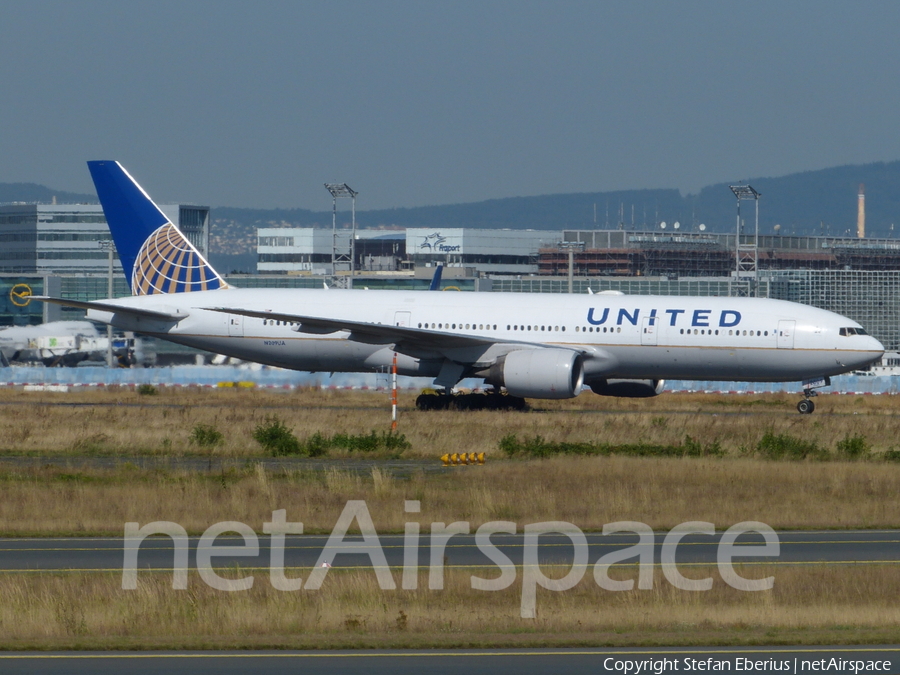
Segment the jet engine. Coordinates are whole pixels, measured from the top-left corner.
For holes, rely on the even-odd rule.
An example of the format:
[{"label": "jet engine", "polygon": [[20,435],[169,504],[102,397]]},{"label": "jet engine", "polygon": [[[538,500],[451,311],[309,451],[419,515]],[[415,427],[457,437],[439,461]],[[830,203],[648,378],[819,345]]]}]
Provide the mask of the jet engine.
[{"label": "jet engine", "polygon": [[662,393],[665,380],[637,380],[615,379],[601,379],[591,381],[587,383],[596,395],[632,398],[654,397]]},{"label": "jet engine", "polygon": [[488,370],[481,375],[488,383],[505,387],[510,395],[526,398],[557,399],[576,397],[582,390],[584,373],[581,355],[571,350],[548,348],[546,349],[524,349],[511,352],[499,358]]}]

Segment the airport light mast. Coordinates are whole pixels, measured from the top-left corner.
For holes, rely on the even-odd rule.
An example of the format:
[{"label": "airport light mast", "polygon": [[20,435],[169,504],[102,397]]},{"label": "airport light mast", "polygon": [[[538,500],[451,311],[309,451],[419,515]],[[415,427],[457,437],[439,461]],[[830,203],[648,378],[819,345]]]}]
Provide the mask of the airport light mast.
[{"label": "airport light mast", "polygon": [[585,242],[577,241],[566,241],[562,242],[558,242],[557,245],[558,250],[568,252],[568,293],[573,294],[574,278],[574,255],[576,250],[580,252],[584,251],[585,247]]},{"label": "airport light mast", "polygon": [[[758,291],[758,275],[759,199],[761,194],[749,185],[731,185],[730,188],[737,200],[737,218],[735,248],[735,267],[738,295],[756,296]],[[741,201],[753,199],[755,203],[755,227],[752,243],[742,243],[743,228],[741,217]],[[743,278],[749,281],[749,287],[744,291],[742,282]]]},{"label": "airport light mast", "polygon": [[[355,271],[355,242],[356,234],[355,211],[355,200],[358,193],[351,188],[345,183],[340,184],[334,183],[325,183],[326,188],[332,196],[333,200],[332,243],[332,284],[337,287],[352,288],[353,278]],[[348,255],[339,249],[336,226],[336,204],[338,198],[351,198],[351,232],[348,261]],[[337,264],[349,262],[349,276],[341,279],[337,274]]]},{"label": "airport light mast", "polygon": [[[112,299],[113,295],[114,258],[116,251],[114,240],[101,240],[97,242],[100,249],[108,253],[108,275],[107,280],[108,284],[107,297]],[[108,322],[107,327],[107,368],[114,368],[112,324]]]}]

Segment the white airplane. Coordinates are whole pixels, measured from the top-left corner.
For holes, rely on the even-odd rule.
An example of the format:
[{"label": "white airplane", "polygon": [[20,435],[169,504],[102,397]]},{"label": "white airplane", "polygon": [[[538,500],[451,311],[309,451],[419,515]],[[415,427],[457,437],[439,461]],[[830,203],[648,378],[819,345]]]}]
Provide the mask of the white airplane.
[{"label": "white airplane", "polygon": [[89,354],[76,348],[80,338],[98,339],[99,334],[95,325],[88,321],[56,321],[38,325],[16,326],[0,330],[0,354],[9,361],[41,361],[48,364],[57,362],[66,365],[72,365],[88,358]]},{"label": "white airplane", "polygon": [[665,379],[755,381],[804,381],[804,399],[797,405],[801,414],[814,411],[815,388],[830,385],[830,376],[865,367],[882,357],[883,346],[854,321],[831,312],[786,301],[748,298],[630,296],[619,294],[568,295],[505,293],[442,293],[322,289],[242,289],[230,287],[169,220],[118,162],[108,161],[87,162],[134,296],[86,303],[43,297],[45,301],[87,309],[89,319],[232,357],[302,371],[385,372],[396,353],[398,374],[433,377],[435,385],[448,390],[464,378],[477,377],[516,398],[561,399],[580,395],[584,385],[600,395],[638,397],[659,395]]}]

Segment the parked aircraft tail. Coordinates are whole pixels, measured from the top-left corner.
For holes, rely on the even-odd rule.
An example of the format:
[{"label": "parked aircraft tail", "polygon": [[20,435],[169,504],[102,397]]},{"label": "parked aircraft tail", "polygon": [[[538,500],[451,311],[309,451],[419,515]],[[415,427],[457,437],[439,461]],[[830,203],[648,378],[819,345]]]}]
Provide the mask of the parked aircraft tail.
[{"label": "parked aircraft tail", "polygon": [[117,161],[89,161],[88,165],[115,244],[133,295],[144,295],[187,292],[228,288],[227,284],[193,245],[156,205],[146,193]]},{"label": "parked aircraft tail", "polygon": [[443,265],[439,263],[436,267],[432,280],[430,284],[429,290],[432,291],[440,290],[441,281]]}]

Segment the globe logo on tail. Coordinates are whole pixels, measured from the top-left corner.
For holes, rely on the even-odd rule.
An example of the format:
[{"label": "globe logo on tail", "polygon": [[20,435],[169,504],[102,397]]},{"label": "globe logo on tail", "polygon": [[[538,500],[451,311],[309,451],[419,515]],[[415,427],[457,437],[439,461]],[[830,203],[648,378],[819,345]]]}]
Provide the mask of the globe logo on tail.
[{"label": "globe logo on tail", "polygon": [[144,295],[191,292],[227,288],[227,285],[197,250],[172,223],[167,223],[155,231],[142,245],[135,260],[134,271],[131,282],[133,295]]}]

